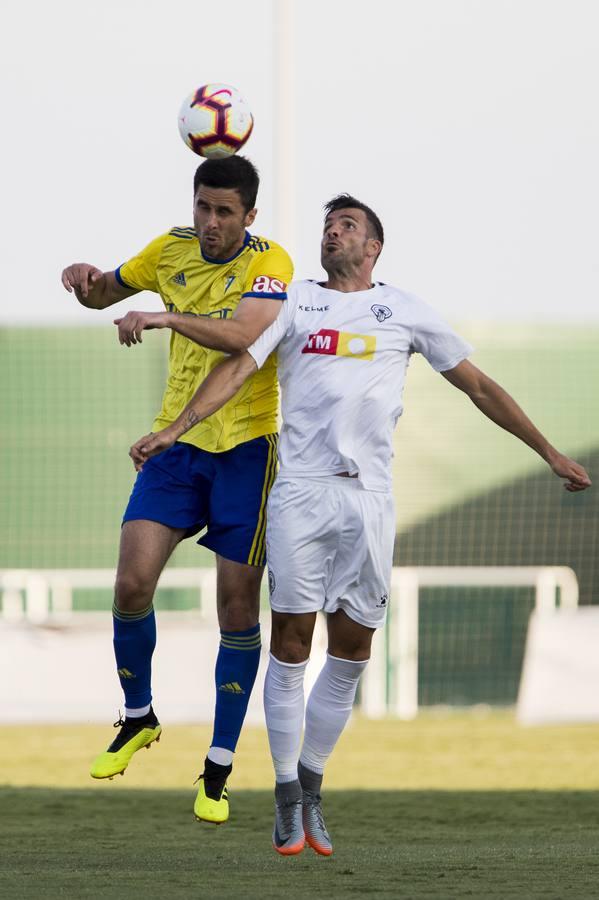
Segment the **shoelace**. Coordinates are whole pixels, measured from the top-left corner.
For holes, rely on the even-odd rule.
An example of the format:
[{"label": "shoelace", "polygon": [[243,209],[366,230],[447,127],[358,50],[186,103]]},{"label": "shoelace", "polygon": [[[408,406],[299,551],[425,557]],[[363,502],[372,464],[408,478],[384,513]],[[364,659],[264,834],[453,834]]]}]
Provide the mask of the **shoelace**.
[{"label": "shoelace", "polygon": [[283,838],[288,837],[293,831],[296,824],[296,820],[294,815],[302,806],[302,801],[300,800],[277,804],[277,807],[282,828],[282,833],[279,835]]},{"label": "shoelace", "polygon": [[118,720],[114,723],[113,722],[113,727],[116,728],[123,726],[125,724],[125,720],[122,715],[122,713],[119,709],[119,716]]},{"label": "shoelace", "polygon": [[315,794],[306,791],[304,794],[304,806],[308,808],[309,812],[315,816],[317,824],[326,834],[327,830],[324,821],[323,812],[321,804],[321,797],[319,794]]}]

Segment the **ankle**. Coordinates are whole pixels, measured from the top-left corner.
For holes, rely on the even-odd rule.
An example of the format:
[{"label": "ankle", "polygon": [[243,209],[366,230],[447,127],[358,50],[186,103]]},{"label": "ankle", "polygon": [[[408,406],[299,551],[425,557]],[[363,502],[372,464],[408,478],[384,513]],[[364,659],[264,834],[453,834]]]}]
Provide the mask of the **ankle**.
[{"label": "ankle", "polygon": [[314,771],[315,770],[309,768],[300,760],[298,767],[298,777],[303,791],[307,791],[315,794],[319,794],[321,790],[323,778],[323,773]]},{"label": "ankle", "polygon": [[276,782],[275,787],[275,799],[277,803],[291,803],[301,801],[302,797],[302,788],[298,778],[294,780],[282,782]]}]

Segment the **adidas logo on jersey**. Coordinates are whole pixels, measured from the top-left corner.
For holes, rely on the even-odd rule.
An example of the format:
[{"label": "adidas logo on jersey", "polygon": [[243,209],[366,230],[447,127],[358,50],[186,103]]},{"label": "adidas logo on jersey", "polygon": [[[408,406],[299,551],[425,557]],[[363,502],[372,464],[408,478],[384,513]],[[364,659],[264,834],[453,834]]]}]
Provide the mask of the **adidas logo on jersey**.
[{"label": "adidas logo on jersey", "polygon": [[170,280],[175,283],[182,286],[186,286],[186,280],[184,272],[177,272]]}]

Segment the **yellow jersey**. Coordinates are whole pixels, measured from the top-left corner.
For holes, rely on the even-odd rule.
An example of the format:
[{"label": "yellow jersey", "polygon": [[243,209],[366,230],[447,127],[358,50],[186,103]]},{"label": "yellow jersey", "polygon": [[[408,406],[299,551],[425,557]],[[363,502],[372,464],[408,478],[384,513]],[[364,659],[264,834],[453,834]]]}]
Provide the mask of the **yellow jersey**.
[{"label": "yellow jersey", "polygon": [[[125,287],[156,292],[160,295],[168,311],[226,319],[232,316],[241,298],[247,296],[286,300],[286,290],[293,273],[293,263],[283,248],[268,239],[246,233],[243,247],[232,257],[225,260],[212,259],[203,255],[195,230],[189,227],[177,227],[154,240],[137,255],[120,266],[115,273],[117,280]],[[276,359],[274,354],[262,369],[258,370],[226,405],[183,435],[180,440],[211,452],[225,451],[251,439],[277,432],[278,390],[276,375]],[[191,399],[200,383],[225,356],[222,352],[205,348],[177,333],[171,332],[168,378],[161,409],[152,426],[154,432],[162,430],[174,421]]]}]

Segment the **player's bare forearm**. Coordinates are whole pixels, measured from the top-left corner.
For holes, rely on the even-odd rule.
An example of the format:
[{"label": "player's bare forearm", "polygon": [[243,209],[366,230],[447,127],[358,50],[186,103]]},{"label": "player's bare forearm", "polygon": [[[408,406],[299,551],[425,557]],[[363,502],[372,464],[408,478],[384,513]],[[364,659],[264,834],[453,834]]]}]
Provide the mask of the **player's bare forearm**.
[{"label": "player's bare forearm", "polygon": [[566,479],[566,489],[573,491],[583,490],[591,485],[591,480],[582,466],[556,450],[532,422],[509,393],[466,359],[453,369],[442,373],[449,382],[467,394],[475,405],[493,422],[517,437],[541,456],[558,476]]},{"label": "player's bare forearm", "polygon": [[234,319],[229,320],[204,316],[194,316],[178,313],[166,313],[167,327],[204,347],[229,353],[244,351],[251,344],[247,342],[243,328]]},{"label": "player's bare forearm", "polygon": [[64,269],[61,278],[63,285],[67,291],[74,293],[79,303],[90,309],[102,310],[136,293],[135,289],[125,287],[118,282],[114,272],[103,272],[90,264],[82,263],[76,263]]},{"label": "player's bare forearm", "polygon": [[228,319],[214,318],[207,316],[192,316],[180,313],[166,313],[167,327],[205,347],[229,353],[238,353],[246,351],[255,341],[274,321],[281,309],[282,301],[265,298],[261,299],[245,297],[240,302],[232,318]]},{"label": "player's bare forearm", "polygon": [[173,423],[162,431],[144,436],[131,446],[129,453],[138,471],[147,459],[172,446],[181,436],[222,407],[236,394],[247,378],[256,371],[256,364],[252,356],[247,352],[229,357],[214,368],[198,388],[192,399]]},{"label": "player's bare forearm", "polygon": [[190,340],[206,348],[232,354],[244,352],[273,322],[281,309],[281,301],[269,299],[242,298],[234,314],[230,319],[176,312],[154,312],[130,311],[123,317],[115,319],[114,323],[118,326],[118,337],[121,344],[129,347],[142,342],[142,334],[144,330],[169,328]]},{"label": "player's bare forearm", "polygon": [[256,364],[252,356],[248,352],[231,356],[224,360],[212,370],[196,391],[192,399],[177,419],[175,423],[180,436],[224,406],[228,401],[232,399],[245,382],[256,370]]}]

